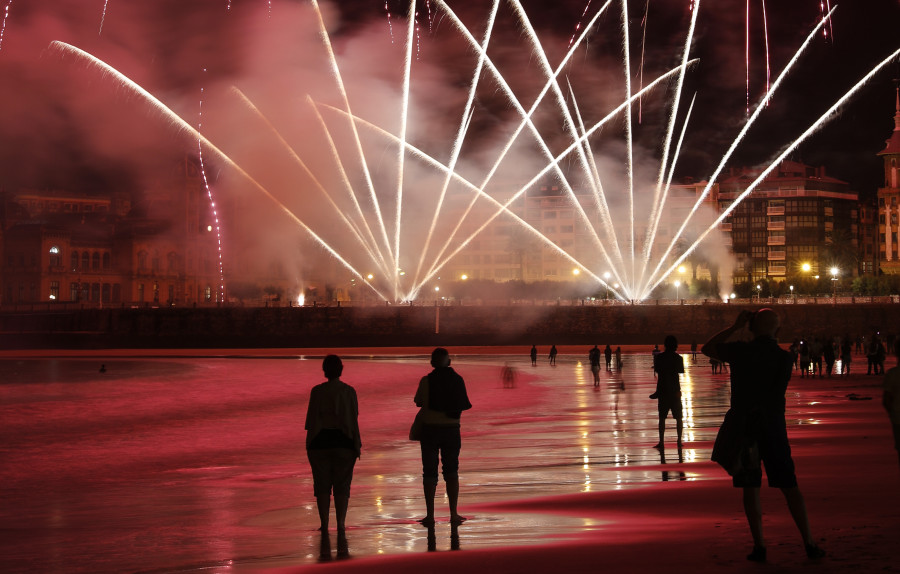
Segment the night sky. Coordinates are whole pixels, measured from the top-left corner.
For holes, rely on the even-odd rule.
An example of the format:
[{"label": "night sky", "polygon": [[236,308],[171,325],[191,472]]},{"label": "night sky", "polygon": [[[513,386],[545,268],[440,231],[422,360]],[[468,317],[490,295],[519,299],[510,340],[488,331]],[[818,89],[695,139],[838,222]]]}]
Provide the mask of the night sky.
[{"label": "night sky", "polygon": [[[249,90],[267,83],[268,93],[292,94],[290,105],[301,105],[305,93],[322,89],[312,74],[296,80],[297,71],[316,68],[315,40],[299,19],[309,16],[308,3],[255,0],[153,1],[119,0],[5,0],[0,4],[7,12],[0,50],[0,123],[4,140],[0,163],[0,189],[11,190],[22,186],[95,190],[111,185],[140,185],[165,157],[192,150],[191,142],[139,99],[77,58],[48,48],[54,39],[70,43],[106,61],[146,88],[195,126],[201,94],[212,102],[232,84]],[[790,141],[875,64],[900,46],[900,1],[869,0],[838,5],[828,39],[819,37],[730,164],[737,166],[764,162]],[[692,55],[701,59],[688,76],[683,104],[697,91],[697,103],[677,175],[707,178],[745,118],[746,101],[744,37],[746,3],[738,0],[703,1]],[[880,160],[876,156],[893,129],[894,100],[893,78],[900,77],[900,65],[894,63],[865,87],[833,122],[797,150],[792,158],[814,165],[824,164],[831,175],[845,180],[863,194],[872,194],[881,182]],[[403,3],[379,0],[346,0],[335,5],[324,4],[339,52],[358,58],[350,73],[372,68],[377,92],[386,70],[402,70]],[[575,89],[584,112],[600,110],[621,99],[620,11],[614,4],[573,61],[571,76],[584,80]],[[451,26],[432,2],[433,20],[429,25],[426,4],[420,0],[417,51],[433,72],[425,74],[435,102],[431,115],[440,116],[442,101],[462,102],[465,76],[472,63],[458,63],[465,51],[453,38]],[[646,30],[645,79],[676,64],[690,18],[689,0],[650,0]],[[774,79],[821,14],[818,1],[766,2],[771,74]],[[579,22],[585,22],[603,3],[585,0],[523,1],[555,66]],[[497,61],[509,60],[522,76],[509,72],[511,83],[528,91],[536,75],[526,67],[533,59],[514,46],[522,40],[504,7],[495,32]],[[761,1],[753,0],[750,7],[750,105],[763,96],[766,53]],[[637,142],[658,152],[663,114],[648,110],[636,132]],[[631,2],[632,74],[637,79],[645,2]],[[204,132],[224,139],[247,136],[239,124],[229,124],[229,113],[212,114]],[[490,3],[449,1],[477,32]],[[486,92],[484,108],[497,125],[515,118],[504,102],[492,102]],[[393,48],[358,59],[364,41]],[[492,123],[479,118],[472,126],[488,139]]]}]

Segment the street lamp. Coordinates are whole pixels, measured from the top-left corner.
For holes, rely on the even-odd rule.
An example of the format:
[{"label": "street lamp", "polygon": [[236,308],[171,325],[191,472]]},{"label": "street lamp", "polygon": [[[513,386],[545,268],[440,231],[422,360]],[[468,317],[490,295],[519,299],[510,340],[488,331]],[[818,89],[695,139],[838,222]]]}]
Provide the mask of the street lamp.
[{"label": "street lamp", "polygon": [[791,299],[794,300],[794,286],[792,285],[789,286],[791,294]]},{"label": "street lamp", "polygon": [[762,285],[758,284],[756,286],[758,298],[758,302],[762,301],[761,300],[761,286]]},{"label": "street lamp", "polygon": [[676,280],[674,283],[676,290],[676,303],[679,299],[679,295],[678,297],[679,292],[679,288],[681,284],[681,282],[680,280]]}]

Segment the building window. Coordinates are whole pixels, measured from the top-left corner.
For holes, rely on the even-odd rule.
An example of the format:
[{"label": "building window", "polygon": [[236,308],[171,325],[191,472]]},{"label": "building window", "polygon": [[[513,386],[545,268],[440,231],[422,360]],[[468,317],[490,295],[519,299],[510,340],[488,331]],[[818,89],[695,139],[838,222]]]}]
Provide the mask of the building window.
[{"label": "building window", "polygon": [[210,286],[206,286],[204,290],[204,299],[207,303],[211,301],[211,288]]},{"label": "building window", "polygon": [[112,294],[111,303],[121,303],[121,284],[112,284]]},{"label": "building window", "polygon": [[74,282],[70,284],[70,295],[69,299],[74,302],[78,300],[78,294],[79,284]]},{"label": "building window", "polygon": [[81,270],[86,271],[90,269],[90,256],[88,252],[83,252],[81,260]]},{"label": "building window", "polygon": [[108,303],[110,300],[111,289],[110,284],[104,283],[102,286],[101,300]]},{"label": "building window", "polygon": [[148,253],[145,251],[140,251],[138,254],[138,269],[143,271],[147,269],[147,259]]},{"label": "building window", "polygon": [[153,286],[153,302],[158,304],[159,300],[159,283],[154,281]]},{"label": "building window", "polygon": [[50,281],[50,294],[49,296],[51,300],[58,300],[59,296],[60,286],[59,281]]},{"label": "building window", "polygon": [[177,273],[177,254],[171,251],[167,256],[167,267],[168,265],[167,271],[170,273]]},{"label": "building window", "polygon": [[144,302],[145,296],[145,287],[143,283],[139,283],[141,284],[138,284],[138,301],[140,302]]},{"label": "building window", "polygon": [[100,269],[100,255],[98,252],[94,252],[92,256],[92,270],[96,271]]},{"label": "building window", "polygon": [[71,270],[73,271],[77,271],[79,266],[79,255],[77,251],[73,251],[70,258]]},{"label": "building window", "polygon": [[80,296],[79,301],[90,301],[90,284],[86,283],[81,283],[80,287],[81,291],[80,292]]},{"label": "building window", "polygon": [[99,283],[93,283],[91,286],[91,302],[100,302],[100,294],[101,292]]},{"label": "building window", "polygon": [[168,289],[168,297],[167,301],[169,304],[173,304],[175,300],[175,298],[174,285],[169,284]]},{"label": "building window", "polygon": [[108,252],[104,252],[102,256],[102,267],[105,271],[106,270],[110,268],[110,255]]},{"label": "building window", "polygon": [[50,267],[60,267],[62,264],[62,259],[59,247],[54,245],[50,247],[49,251],[50,255]]}]

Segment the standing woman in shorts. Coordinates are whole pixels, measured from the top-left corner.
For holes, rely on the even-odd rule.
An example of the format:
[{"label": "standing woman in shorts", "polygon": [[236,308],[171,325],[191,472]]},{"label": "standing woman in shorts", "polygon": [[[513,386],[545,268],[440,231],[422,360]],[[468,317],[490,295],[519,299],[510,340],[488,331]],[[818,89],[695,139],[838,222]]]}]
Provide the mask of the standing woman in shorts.
[{"label": "standing woman in shorts", "polygon": [[466,520],[457,513],[459,490],[459,454],[461,449],[460,418],[463,411],[471,408],[463,378],[451,368],[449,352],[443,348],[435,348],[431,356],[432,371],[420,380],[414,401],[421,409],[422,427],[420,438],[423,472],[423,485],[426,507],[426,516],[418,522],[429,528],[434,526],[434,502],[438,480],[438,462],[440,461],[448,498],[451,524],[457,525]]},{"label": "standing woman in shorts", "polygon": [[323,361],[322,368],[327,381],[315,386],[311,391],[305,426],[307,431],[306,446],[314,482],[314,489],[320,521],[320,529],[324,534],[328,529],[331,496],[333,492],[338,533],[344,532],[354,465],[361,452],[361,442],[358,424],[358,403],[355,389],[340,380],[343,368],[341,359],[335,355],[327,355]]}]

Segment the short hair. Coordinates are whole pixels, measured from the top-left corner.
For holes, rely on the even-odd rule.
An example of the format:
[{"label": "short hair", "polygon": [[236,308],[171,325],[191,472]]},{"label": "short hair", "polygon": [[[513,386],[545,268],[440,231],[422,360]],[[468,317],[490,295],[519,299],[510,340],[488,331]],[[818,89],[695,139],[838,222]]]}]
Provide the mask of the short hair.
[{"label": "short hair", "polygon": [[667,335],[664,340],[664,348],[668,351],[676,351],[678,344],[677,338],[673,335]]},{"label": "short hair", "polygon": [[449,352],[444,348],[439,348],[433,349],[431,356],[431,366],[435,368],[446,367],[450,365],[450,359]]},{"label": "short hair", "polygon": [[337,378],[341,376],[343,368],[342,360],[336,355],[331,354],[325,357],[322,363],[322,368],[325,376],[329,379]]}]

